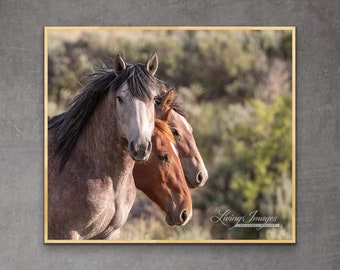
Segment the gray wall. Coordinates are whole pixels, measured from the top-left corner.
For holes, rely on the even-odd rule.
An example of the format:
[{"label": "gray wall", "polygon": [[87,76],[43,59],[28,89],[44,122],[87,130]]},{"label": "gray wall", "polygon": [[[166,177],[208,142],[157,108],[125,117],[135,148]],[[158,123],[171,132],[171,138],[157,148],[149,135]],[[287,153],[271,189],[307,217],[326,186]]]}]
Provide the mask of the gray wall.
[{"label": "gray wall", "polygon": [[[0,269],[121,269],[280,269],[336,269],[340,263],[339,184],[340,163],[339,126],[340,111],[339,80],[339,51],[340,23],[339,18],[340,2],[335,0],[319,1],[256,1],[252,0],[236,1],[213,0],[207,1],[145,1],[73,0],[44,1],[0,0],[0,172]],[[291,245],[154,245],[43,245],[43,238],[43,27],[48,25],[208,25],[258,25],[263,26],[292,25],[297,27],[297,245]]]}]

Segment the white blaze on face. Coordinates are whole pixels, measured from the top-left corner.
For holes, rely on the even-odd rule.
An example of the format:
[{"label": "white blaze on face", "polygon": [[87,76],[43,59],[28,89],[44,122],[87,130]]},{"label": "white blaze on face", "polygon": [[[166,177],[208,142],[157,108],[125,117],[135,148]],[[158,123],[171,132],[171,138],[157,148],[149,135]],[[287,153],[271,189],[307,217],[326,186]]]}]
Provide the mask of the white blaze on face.
[{"label": "white blaze on face", "polygon": [[171,146],[177,157],[179,156],[178,150],[177,149],[174,144],[175,143],[170,142]]},{"label": "white blaze on face", "polygon": [[[136,111],[135,109],[134,114],[132,117],[133,120],[131,121],[130,130],[131,138],[135,138],[136,142],[143,142],[143,140],[150,141],[151,141],[151,137],[153,133],[154,121],[154,104],[150,102],[148,105],[143,102],[139,100],[135,100],[135,105]],[[136,139],[139,137],[141,139]]]},{"label": "white blaze on face", "polygon": [[189,132],[192,133],[193,130],[191,126],[187,120],[182,115],[180,115],[179,114],[180,118]]},{"label": "white blaze on face", "polygon": [[138,99],[133,97],[126,82],[118,90],[116,94],[117,101],[116,102],[116,111],[118,122],[122,136],[128,139],[129,142],[133,141],[138,144],[148,142],[146,141],[151,141],[151,137],[153,132],[154,120],[154,105],[151,101],[148,105],[142,101]]}]

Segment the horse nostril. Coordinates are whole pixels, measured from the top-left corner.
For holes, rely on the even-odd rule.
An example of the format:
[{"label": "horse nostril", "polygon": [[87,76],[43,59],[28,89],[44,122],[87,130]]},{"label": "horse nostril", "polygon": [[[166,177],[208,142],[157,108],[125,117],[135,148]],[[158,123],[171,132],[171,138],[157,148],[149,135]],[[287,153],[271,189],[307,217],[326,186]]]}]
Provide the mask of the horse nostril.
[{"label": "horse nostril", "polygon": [[130,146],[130,151],[132,152],[134,156],[136,156],[138,151],[137,146],[137,144],[132,141],[132,143],[131,141],[129,148]]},{"label": "horse nostril", "polygon": [[196,180],[197,184],[200,184],[202,182],[203,178],[203,176],[201,172],[200,171],[197,175]]},{"label": "horse nostril", "polygon": [[187,220],[188,216],[188,214],[187,210],[183,210],[180,216],[181,222],[183,223]]},{"label": "horse nostril", "polygon": [[151,142],[149,140],[147,148],[147,152],[151,152],[152,146]]}]

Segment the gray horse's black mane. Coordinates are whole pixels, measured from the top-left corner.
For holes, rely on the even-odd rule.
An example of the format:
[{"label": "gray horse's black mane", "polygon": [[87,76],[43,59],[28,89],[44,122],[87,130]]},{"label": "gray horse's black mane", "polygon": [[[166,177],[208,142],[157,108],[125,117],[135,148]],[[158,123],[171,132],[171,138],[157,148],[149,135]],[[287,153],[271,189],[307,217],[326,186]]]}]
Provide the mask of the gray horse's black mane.
[{"label": "gray horse's black mane", "polygon": [[133,97],[137,98],[143,101],[149,101],[153,98],[154,94],[158,92],[160,87],[160,81],[149,72],[143,64],[136,64],[134,65],[127,65],[127,69],[117,72],[111,69],[102,69],[86,76],[86,85],[79,95],[77,95],[71,103],[66,112],[56,116],[48,121],[48,131],[55,131],[57,135],[56,140],[56,152],[61,155],[60,170],[63,168],[71,153],[78,138],[94,111],[96,107],[109,91],[117,91],[126,81]]}]

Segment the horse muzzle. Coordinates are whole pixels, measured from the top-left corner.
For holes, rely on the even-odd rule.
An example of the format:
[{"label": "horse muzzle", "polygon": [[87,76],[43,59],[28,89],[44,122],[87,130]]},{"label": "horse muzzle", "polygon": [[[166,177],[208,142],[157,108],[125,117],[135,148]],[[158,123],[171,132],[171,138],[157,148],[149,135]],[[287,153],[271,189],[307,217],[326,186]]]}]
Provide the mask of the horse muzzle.
[{"label": "horse muzzle", "polygon": [[184,209],[179,213],[175,214],[175,213],[168,212],[166,213],[166,217],[165,219],[168,225],[171,226],[177,225],[178,226],[183,226],[188,223],[192,216],[192,210],[188,210]]},{"label": "horse muzzle", "polygon": [[138,144],[133,141],[129,143],[129,152],[131,156],[134,161],[145,161],[149,159],[152,148],[152,145],[151,141],[147,141],[146,143],[142,143]]}]

